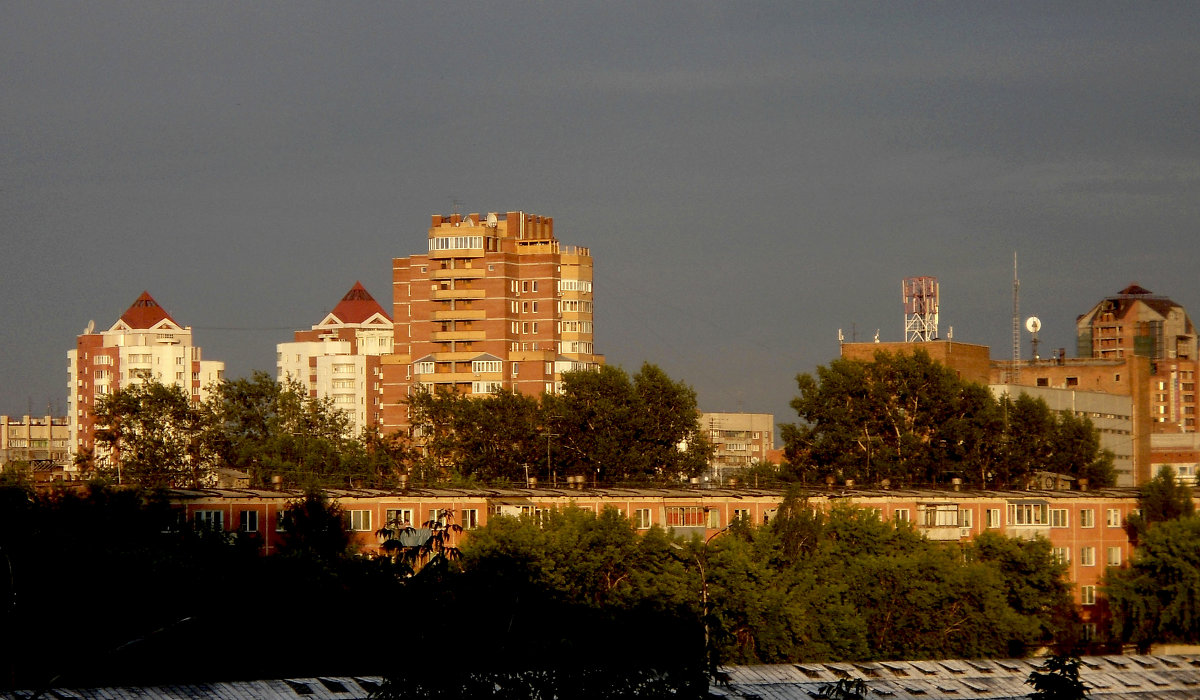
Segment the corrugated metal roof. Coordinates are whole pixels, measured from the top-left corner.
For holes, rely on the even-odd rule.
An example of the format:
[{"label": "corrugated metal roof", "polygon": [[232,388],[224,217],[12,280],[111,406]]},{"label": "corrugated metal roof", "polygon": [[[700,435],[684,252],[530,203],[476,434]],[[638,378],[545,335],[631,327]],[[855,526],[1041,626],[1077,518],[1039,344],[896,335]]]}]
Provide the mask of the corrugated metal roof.
[{"label": "corrugated metal roof", "polygon": [[[725,668],[729,682],[712,687],[713,696],[733,698],[761,698],[765,700],[812,700],[839,680],[862,681],[870,692],[866,697],[924,700],[939,698],[977,698],[995,700],[1026,698],[1033,688],[1025,683],[1031,672],[1042,665],[1040,659],[1004,659],[996,660],[889,661],[877,663],[813,663]],[[1200,655],[1162,656],[1084,657],[1079,676],[1092,689],[1089,697],[1105,700],[1200,697]]]}]

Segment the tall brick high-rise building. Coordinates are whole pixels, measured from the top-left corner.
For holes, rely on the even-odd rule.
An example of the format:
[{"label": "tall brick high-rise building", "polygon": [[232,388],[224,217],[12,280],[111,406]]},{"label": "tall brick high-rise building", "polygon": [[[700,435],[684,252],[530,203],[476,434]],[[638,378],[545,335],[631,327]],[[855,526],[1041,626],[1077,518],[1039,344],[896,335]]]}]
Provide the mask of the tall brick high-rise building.
[{"label": "tall brick high-rise building", "polygon": [[1196,373],[1200,368],[1197,331],[1185,309],[1174,301],[1133,284],[1113,296],[1103,299],[1077,320],[1077,353],[1079,357],[1116,360],[1135,356],[1149,358],[1151,371],[1143,381],[1148,382],[1150,419],[1155,433],[1195,432],[1196,415],[1200,405],[1197,400]]},{"label": "tall brick high-rise building", "polygon": [[468,395],[506,390],[532,395],[558,390],[563,371],[594,368],[604,362],[593,346],[593,265],[589,249],[562,245],[554,235],[553,218],[520,212],[434,216],[428,232],[428,252],[393,260],[393,355],[383,357],[383,428],[388,431],[408,427],[406,399],[416,387],[445,387]]}]

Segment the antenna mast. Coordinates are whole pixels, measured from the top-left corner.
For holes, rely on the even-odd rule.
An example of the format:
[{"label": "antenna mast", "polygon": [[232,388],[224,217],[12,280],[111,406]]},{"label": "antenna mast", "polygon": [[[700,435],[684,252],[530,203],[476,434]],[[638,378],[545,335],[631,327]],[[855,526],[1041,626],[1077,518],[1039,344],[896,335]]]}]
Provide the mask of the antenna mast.
[{"label": "antenna mast", "polygon": [[1018,384],[1020,371],[1020,329],[1019,306],[1019,280],[1017,270],[1017,252],[1014,251],[1013,262],[1013,303],[1012,326],[1012,362],[1008,376],[1007,384]]},{"label": "antenna mast", "polygon": [[[902,298],[905,314],[905,343],[933,341],[937,339],[939,307],[939,290],[937,277],[907,277],[902,280]],[[875,340],[878,342],[878,332]]]}]

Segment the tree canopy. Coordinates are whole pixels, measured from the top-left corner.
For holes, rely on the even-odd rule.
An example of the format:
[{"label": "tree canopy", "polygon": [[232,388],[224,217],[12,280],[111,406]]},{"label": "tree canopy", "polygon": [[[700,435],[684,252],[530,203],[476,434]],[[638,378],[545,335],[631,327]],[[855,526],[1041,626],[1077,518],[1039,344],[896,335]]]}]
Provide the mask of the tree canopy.
[{"label": "tree canopy", "polygon": [[423,481],[457,477],[469,480],[523,482],[527,475],[548,481],[579,475],[591,483],[675,481],[698,474],[706,467],[711,448],[701,431],[695,391],[685,384],[673,380],[653,364],[646,364],[632,377],[619,367],[605,366],[597,370],[564,372],[561,393],[532,397],[506,392],[480,397],[469,397],[443,389],[416,393],[409,401],[415,444],[423,454],[414,461],[414,470]]},{"label": "tree canopy", "polygon": [[1087,417],[1053,413],[1043,401],[1024,395],[995,399],[984,385],[959,379],[954,372],[919,350],[913,354],[877,352],[873,362],[839,358],[813,375],[798,375],[799,395],[791,402],[802,422],[782,428],[788,472],[801,481],[815,481],[827,476],[873,484],[887,478],[900,484],[931,485],[958,478],[977,487],[1020,486],[1034,471],[1043,470],[1089,478],[1095,488],[1113,484],[1112,455],[1099,449],[1099,437]]}]

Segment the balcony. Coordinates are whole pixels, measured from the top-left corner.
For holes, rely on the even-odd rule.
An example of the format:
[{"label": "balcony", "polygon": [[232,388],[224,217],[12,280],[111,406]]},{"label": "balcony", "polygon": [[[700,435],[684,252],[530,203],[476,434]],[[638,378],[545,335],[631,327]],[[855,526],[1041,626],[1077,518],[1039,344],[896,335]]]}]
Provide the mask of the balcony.
[{"label": "balcony", "polygon": [[439,321],[472,320],[486,320],[486,312],[482,309],[457,309],[455,310],[434,311],[432,320]]},{"label": "balcony", "polygon": [[484,289],[451,289],[447,290],[440,289],[436,290],[432,290],[432,300],[482,299],[486,298],[486,293]]},{"label": "balcony", "polygon": [[452,279],[480,279],[486,276],[484,268],[456,268],[454,269],[436,269],[432,271],[430,277],[435,280]]},{"label": "balcony", "polygon": [[465,330],[461,331],[436,331],[431,334],[431,340],[436,342],[443,341],[481,341],[486,340],[486,333],[482,330]]}]

